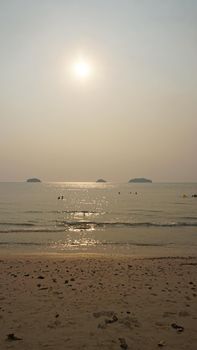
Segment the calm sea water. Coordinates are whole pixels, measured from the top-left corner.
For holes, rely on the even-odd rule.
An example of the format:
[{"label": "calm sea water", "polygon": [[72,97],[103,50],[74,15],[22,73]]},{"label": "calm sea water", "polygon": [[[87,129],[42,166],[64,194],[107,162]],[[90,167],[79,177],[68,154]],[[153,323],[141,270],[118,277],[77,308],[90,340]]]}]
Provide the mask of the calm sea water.
[{"label": "calm sea water", "polygon": [[[101,252],[109,251],[117,253],[172,255],[183,254],[195,255],[197,251],[197,198],[192,198],[192,194],[197,193],[197,184],[135,184],[97,183],[0,183],[0,246],[1,252],[12,252],[18,250],[26,252],[40,251],[45,252],[72,252],[91,251]],[[63,195],[63,199],[57,198]]]}]

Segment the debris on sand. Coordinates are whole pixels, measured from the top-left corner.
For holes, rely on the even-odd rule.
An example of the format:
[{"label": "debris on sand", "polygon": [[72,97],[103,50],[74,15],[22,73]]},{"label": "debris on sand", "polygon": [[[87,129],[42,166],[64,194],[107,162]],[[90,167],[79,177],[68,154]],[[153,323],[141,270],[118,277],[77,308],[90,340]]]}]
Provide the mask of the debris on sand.
[{"label": "debris on sand", "polygon": [[15,335],[14,333],[11,333],[7,335],[7,340],[10,341],[16,341],[21,340],[23,339],[16,336]]},{"label": "debris on sand", "polygon": [[180,333],[184,331],[184,327],[176,324],[177,323],[172,323],[171,326],[172,328],[176,329],[178,333]]}]

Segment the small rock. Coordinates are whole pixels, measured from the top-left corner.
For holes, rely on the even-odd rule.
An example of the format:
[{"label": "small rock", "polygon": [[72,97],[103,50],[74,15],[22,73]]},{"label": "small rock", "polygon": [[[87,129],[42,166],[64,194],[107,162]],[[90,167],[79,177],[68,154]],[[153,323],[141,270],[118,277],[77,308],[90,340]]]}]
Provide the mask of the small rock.
[{"label": "small rock", "polygon": [[158,344],[159,347],[162,347],[166,345],[165,341],[163,340],[161,340]]},{"label": "small rock", "polygon": [[118,321],[118,317],[114,314],[111,319],[105,319],[105,323],[108,324],[110,324]]},{"label": "small rock", "polygon": [[112,318],[113,322],[117,322],[118,320],[118,318],[116,314],[114,314]]},{"label": "small rock", "polygon": [[97,318],[104,316],[109,317],[111,317],[115,315],[114,311],[103,311],[99,312],[94,312],[93,315],[96,319]]},{"label": "small rock", "polygon": [[184,331],[184,327],[182,326],[177,325],[176,323],[172,323],[171,326],[172,328],[176,329],[178,333],[180,333]]},{"label": "small rock", "polygon": [[41,276],[41,275],[36,278],[38,279],[44,279],[44,276]]},{"label": "small rock", "polygon": [[124,338],[119,338],[120,343],[120,347],[123,349],[128,349],[128,346]]}]

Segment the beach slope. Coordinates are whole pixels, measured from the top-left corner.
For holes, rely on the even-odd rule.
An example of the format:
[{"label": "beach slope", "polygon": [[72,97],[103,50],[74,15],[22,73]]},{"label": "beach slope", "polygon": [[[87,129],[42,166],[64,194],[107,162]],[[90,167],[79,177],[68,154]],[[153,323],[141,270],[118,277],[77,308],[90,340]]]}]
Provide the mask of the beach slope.
[{"label": "beach slope", "polygon": [[18,256],[2,257],[0,263],[0,349],[18,349],[22,350],[45,349],[104,349],[120,349],[151,350],[160,347],[166,347],[166,349],[195,350],[197,342],[197,280],[197,258],[159,258],[135,259],[128,257],[118,257],[93,255],[43,256],[34,256]]}]

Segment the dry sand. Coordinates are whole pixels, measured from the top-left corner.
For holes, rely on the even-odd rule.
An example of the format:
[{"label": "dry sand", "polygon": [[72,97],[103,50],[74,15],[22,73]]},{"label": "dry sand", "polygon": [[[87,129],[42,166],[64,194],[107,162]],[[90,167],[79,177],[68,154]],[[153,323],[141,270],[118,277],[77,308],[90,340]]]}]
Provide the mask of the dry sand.
[{"label": "dry sand", "polygon": [[118,349],[151,350],[161,348],[182,350],[197,350],[197,258],[180,258],[134,259],[130,257],[118,257],[91,255],[69,255],[67,256],[18,256],[2,257],[0,263],[0,349],[14,349],[27,350],[52,349],[56,350],[67,349]]}]

